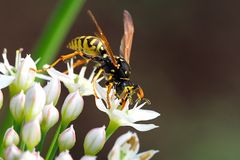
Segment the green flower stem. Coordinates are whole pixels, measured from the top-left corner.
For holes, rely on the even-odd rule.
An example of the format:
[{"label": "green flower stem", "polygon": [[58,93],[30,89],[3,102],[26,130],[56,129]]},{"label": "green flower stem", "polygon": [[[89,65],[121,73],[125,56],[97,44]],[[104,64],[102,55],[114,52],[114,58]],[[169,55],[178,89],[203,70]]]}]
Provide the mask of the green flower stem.
[{"label": "green flower stem", "polygon": [[115,131],[120,127],[118,123],[114,121],[110,120],[109,124],[106,130],[106,140],[108,140]]},{"label": "green flower stem", "polygon": [[[21,137],[21,134],[24,123],[24,122],[24,121],[20,123],[22,124],[19,124],[17,128],[18,128],[18,131],[17,132],[19,136]],[[20,138],[20,145],[19,146],[20,150],[24,151],[26,146],[22,139]],[[15,126],[14,125],[14,127],[15,127]]]},{"label": "green flower stem", "polygon": [[51,144],[46,157],[45,160],[53,160],[54,157],[56,153],[58,148],[57,141],[60,133],[67,128],[68,124],[66,124],[61,121],[56,132],[55,133],[54,137]]},{"label": "green flower stem", "polygon": [[[5,133],[7,129],[11,127],[13,124],[13,119],[9,109],[10,108],[6,106],[5,109],[6,107],[6,114],[5,112],[6,116],[4,118],[3,124],[1,124],[0,140],[0,144],[4,143],[3,142],[3,138]],[[3,145],[0,145],[0,155],[2,158],[3,150]]]},{"label": "green flower stem", "polygon": [[[13,118],[11,114],[10,110],[8,106],[4,107],[6,108],[6,111],[4,119],[0,127],[1,128],[0,137],[0,144],[4,143],[3,142],[3,138],[5,133],[7,129],[11,127],[13,124]],[[11,85],[10,85],[9,90],[10,100],[15,94],[16,96],[17,91],[16,88],[15,88]],[[3,152],[3,148],[1,144],[0,146],[0,156],[2,156]]]},{"label": "green flower stem", "polygon": [[37,152],[38,150],[41,154],[43,146],[46,136],[47,132],[48,131],[42,131],[41,138],[41,140],[37,147]]},{"label": "green flower stem", "polygon": [[23,151],[24,151],[26,146],[24,142],[21,140],[20,145],[20,150]]},{"label": "green flower stem", "polygon": [[51,156],[52,153],[55,147],[57,140],[59,136],[62,125],[62,123],[61,121],[56,131],[53,139],[49,149],[48,148],[48,152],[46,156],[45,160],[50,160]]},{"label": "green flower stem", "polygon": [[14,124],[14,130],[18,133],[16,134],[20,135],[22,124],[21,122],[20,124],[15,121],[14,120],[13,126]]},{"label": "green flower stem", "polygon": [[34,59],[41,58],[41,59],[38,64],[38,66],[43,67],[41,66],[47,63],[48,63],[54,59],[60,46],[64,40],[68,32],[79,12],[80,12],[85,0],[61,0],[49,19],[47,25],[46,25],[42,35],[40,38],[33,51],[33,57]]}]

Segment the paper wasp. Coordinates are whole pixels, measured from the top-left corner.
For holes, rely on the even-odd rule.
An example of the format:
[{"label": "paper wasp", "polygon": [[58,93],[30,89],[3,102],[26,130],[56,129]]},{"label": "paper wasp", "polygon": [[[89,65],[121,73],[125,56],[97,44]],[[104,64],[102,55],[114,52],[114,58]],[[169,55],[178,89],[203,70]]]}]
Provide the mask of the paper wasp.
[{"label": "paper wasp", "polygon": [[[137,94],[137,100],[140,101],[144,100],[150,103],[147,99],[144,98],[144,93],[142,89],[139,85],[135,84],[130,80],[131,70],[130,65],[129,65],[134,28],[132,18],[128,11],[124,10],[123,14],[124,28],[124,33],[123,37],[121,41],[120,50],[120,56],[114,55],[110,47],[110,45],[107,39],[91,11],[89,9],[88,13],[91,18],[96,26],[97,30],[96,36],[83,36],[77,37],[70,41],[67,47],[75,51],[74,53],[63,55],[52,64],[49,68],[55,66],[59,62],[74,57],[78,55],[84,59],[77,60],[74,64],[74,68],[75,67],[88,63],[90,61],[97,63],[97,68],[95,72],[96,73],[93,79],[93,85],[94,95],[98,98],[96,91],[96,80],[100,78],[103,74],[106,80],[107,94],[107,101],[110,109],[110,103],[109,95],[113,87],[116,91],[115,95],[121,100],[122,109],[124,107],[126,102],[129,99],[132,103],[133,95]],[[36,70],[39,72],[45,71],[46,69],[42,70]]]}]

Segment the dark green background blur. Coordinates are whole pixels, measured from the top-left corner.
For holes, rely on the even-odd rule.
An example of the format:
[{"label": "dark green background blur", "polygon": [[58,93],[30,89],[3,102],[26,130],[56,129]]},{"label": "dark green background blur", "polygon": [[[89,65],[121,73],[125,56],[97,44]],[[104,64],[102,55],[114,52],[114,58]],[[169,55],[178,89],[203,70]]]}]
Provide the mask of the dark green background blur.
[{"label": "dark green background blur", "polygon": [[[168,0],[124,0],[120,1],[114,0],[88,0],[58,53],[62,54],[70,52],[65,47],[68,41],[79,35],[92,35],[96,30],[86,13],[86,9],[91,9],[95,14],[111,44],[113,50],[117,53],[123,32],[122,15],[123,10],[127,9],[132,15],[135,26],[135,33],[132,50],[131,63],[133,72],[132,77],[133,81],[140,84],[144,89],[146,96],[151,100],[152,104],[149,108],[161,112],[161,117],[151,122],[161,126],[149,132],[138,133],[141,145],[140,151],[159,148],[160,152],[152,159],[173,160],[236,160],[240,158],[240,84],[240,2],[220,0],[194,0],[190,1],[184,0],[180,1]],[[15,56],[15,50],[20,47],[24,48],[26,53],[31,53],[33,47],[41,33],[46,22],[51,12],[57,4],[56,0],[49,1],[45,0],[37,1],[24,0],[26,1],[0,1],[0,49],[7,48],[12,59],[12,64]],[[92,128],[101,126],[107,123],[107,116],[96,109],[94,104],[93,97],[85,97],[85,107],[83,113],[74,123],[77,135],[78,142],[71,152],[75,159],[79,159],[83,152],[82,143],[85,134]],[[119,135],[132,128],[121,128],[110,140],[104,149],[99,155],[99,159],[105,159],[108,152]],[[63,100],[61,99],[58,105],[59,109]],[[65,65],[58,65],[59,69]]]}]

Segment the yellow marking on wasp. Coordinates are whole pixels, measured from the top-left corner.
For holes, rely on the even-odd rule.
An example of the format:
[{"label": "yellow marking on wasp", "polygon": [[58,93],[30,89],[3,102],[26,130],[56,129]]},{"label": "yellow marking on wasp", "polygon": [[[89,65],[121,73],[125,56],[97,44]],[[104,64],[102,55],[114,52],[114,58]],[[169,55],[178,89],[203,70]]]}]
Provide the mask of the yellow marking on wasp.
[{"label": "yellow marking on wasp", "polygon": [[133,86],[126,86],[126,89],[129,91],[133,89]]},{"label": "yellow marking on wasp", "polygon": [[91,45],[95,45],[94,44],[97,40],[98,39],[93,39],[90,43]]},{"label": "yellow marking on wasp", "polygon": [[99,41],[99,43],[97,45],[97,49],[99,52],[99,49],[104,50],[100,48],[103,48],[103,45],[101,41]]},{"label": "yellow marking on wasp", "polygon": [[108,82],[109,81],[111,80],[113,76],[111,74],[108,78]]},{"label": "yellow marking on wasp", "polygon": [[103,58],[107,58],[108,56],[109,55],[105,54],[104,53]]}]

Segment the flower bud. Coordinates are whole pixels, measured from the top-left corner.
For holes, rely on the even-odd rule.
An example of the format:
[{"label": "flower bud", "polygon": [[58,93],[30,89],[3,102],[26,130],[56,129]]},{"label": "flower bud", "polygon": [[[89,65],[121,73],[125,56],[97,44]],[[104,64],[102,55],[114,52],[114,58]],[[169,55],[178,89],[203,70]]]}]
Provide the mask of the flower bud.
[{"label": "flower bud", "polygon": [[46,132],[57,123],[59,118],[59,114],[58,110],[54,107],[52,103],[49,104],[45,106],[44,107],[42,113],[41,129],[45,132]]},{"label": "flower bud", "polygon": [[74,127],[73,129],[73,125],[71,125],[71,126],[62,132],[59,136],[58,140],[58,144],[60,152],[67,150],[70,150],[74,145],[76,141],[76,137]]},{"label": "flower bud", "polygon": [[37,120],[39,123],[40,125],[42,122],[42,118],[43,120],[42,113],[41,111],[35,118],[34,120]]},{"label": "flower bud", "polygon": [[58,157],[57,156],[55,160],[73,160],[70,154],[69,155],[69,151],[63,151],[65,152],[61,152]]},{"label": "flower bud", "polygon": [[84,140],[84,147],[85,155],[91,155],[93,156],[97,154],[103,147],[106,141],[106,139],[105,126],[99,128],[95,128],[89,131],[86,136]]},{"label": "flower bud", "polygon": [[80,114],[81,113],[83,108],[84,102],[82,97],[78,91],[77,91],[70,93],[66,98],[62,107],[61,111],[62,119],[63,123],[68,124],[72,121],[76,119]]},{"label": "flower bud", "polygon": [[3,102],[3,94],[1,90],[0,91],[0,110],[2,108]]},{"label": "flower bud", "polygon": [[40,142],[41,136],[41,131],[40,127],[39,122],[38,120],[35,120],[31,121],[27,123],[23,126],[22,131],[21,137],[23,142],[25,143],[28,149],[28,150],[32,151],[36,145]]},{"label": "flower bud", "polygon": [[15,96],[11,98],[10,103],[10,111],[12,115],[12,116],[16,123],[21,124],[24,118],[24,110],[25,98],[25,94],[24,96],[23,89],[20,93]]},{"label": "flower bud", "polygon": [[13,128],[12,126],[11,128],[7,129],[7,131],[5,133],[3,140],[3,146],[6,147],[10,146],[11,145],[15,145],[17,146],[19,142],[19,137],[18,135]]},{"label": "flower bud", "polygon": [[28,151],[24,152],[23,152],[18,159],[19,160],[37,160],[37,157],[32,153]]},{"label": "flower bud", "polygon": [[14,88],[15,88],[19,91],[24,90],[24,91],[31,87],[34,82],[35,76],[36,76],[36,72],[31,69],[36,69],[36,65],[30,56],[31,55],[27,55],[24,59],[19,65],[17,69],[17,70],[14,82],[13,81]]},{"label": "flower bud", "polygon": [[85,156],[87,155],[83,156],[80,160],[96,160],[97,157],[95,156]]},{"label": "flower bud", "polygon": [[46,104],[54,103],[52,104],[55,105],[56,105],[60,95],[61,89],[61,84],[59,80],[54,78],[52,79],[51,80],[51,81],[47,83],[47,84],[44,88],[44,90],[46,94]]},{"label": "flower bud", "polygon": [[14,145],[9,146],[6,150],[5,148],[4,155],[4,159],[7,160],[14,160],[19,159],[17,158],[21,155],[21,151]]},{"label": "flower bud", "polygon": [[43,89],[40,85],[39,83],[35,83],[32,87],[28,89],[26,94],[25,109],[24,114],[25,112],[25,119],[27,122],[32,120],[32,119],[36,118],[36,117],[42,110],[45,104],[46,100],[46,95]]},{"label": "flower bud", "polygon": [[31,153],[35,156],[35,160],[45,160],[41,157],[40,152],[38,152],[35,151]]}]

